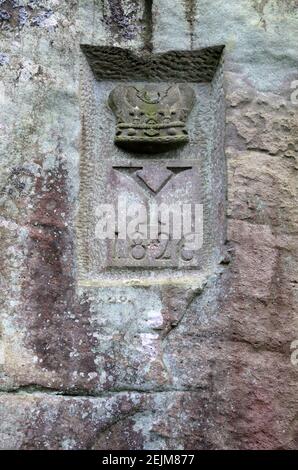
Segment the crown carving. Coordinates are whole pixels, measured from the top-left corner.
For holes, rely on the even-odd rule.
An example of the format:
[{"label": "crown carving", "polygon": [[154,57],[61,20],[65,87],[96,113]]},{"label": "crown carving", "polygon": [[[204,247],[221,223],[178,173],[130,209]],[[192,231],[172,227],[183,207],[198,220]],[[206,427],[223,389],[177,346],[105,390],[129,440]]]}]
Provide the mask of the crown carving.
[{"label": "crown carving", "polygon": [[115,144],[132,151],[156,153],[169,150],[175,148],[188,142],[188,132],[186,126],[186,122],[195,100],[195,94],[192,88],[187,85],[174,85],[166,87],[155,85],[147,85],[146,87],[126,86],[119,85],[109,94],[109,105],[116,117],[117,123],[115,138]]}]

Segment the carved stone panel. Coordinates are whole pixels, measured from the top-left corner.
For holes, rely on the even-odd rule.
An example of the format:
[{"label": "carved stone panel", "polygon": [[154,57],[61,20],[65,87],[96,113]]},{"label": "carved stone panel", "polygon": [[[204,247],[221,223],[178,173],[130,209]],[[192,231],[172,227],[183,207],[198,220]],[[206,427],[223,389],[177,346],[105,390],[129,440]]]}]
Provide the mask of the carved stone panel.
[{"label": "carved stone panel", "polygon": [[[86,49],[89,67],[86,60],[82,64],[81,92],[82,118],[82,141],[80,202],[77,225],[78,235],[78,263],[80,278],[85,285],[90,284],[129,282],[135,279],[142,283],[152,281],[160,282],[185,275],[190,276],[207,272],[219,259],[225,239],[225,166],[223,138],[224,134],[224,94],[221,55],[221,49],[199,53],[189,54],[172,57],[171,53],[143,59],[134,69],[128,56],[124,68],[113,60],[113,49],[110,57],[107,48]],[[208,69],[208,80],[204,72],[205,64]],[[97,67],[101,62],[106,71]],[[160,207],[166,208],[162,215]],[[176,69],[178,80],[174,79]],[[183,66],[187,73],[183,74]]]}]

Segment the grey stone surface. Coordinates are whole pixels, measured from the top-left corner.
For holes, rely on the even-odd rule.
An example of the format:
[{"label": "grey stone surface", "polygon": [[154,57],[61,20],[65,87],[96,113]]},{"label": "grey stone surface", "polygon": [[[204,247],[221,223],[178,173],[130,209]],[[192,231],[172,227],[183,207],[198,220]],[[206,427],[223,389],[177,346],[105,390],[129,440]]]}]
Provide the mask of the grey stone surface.
[{"label": "grey stone surface", "polygon": [[[298,338],[297,255],[297,105],[291,98],[293,80],[298,80],[297,39],[298,11],[296,0],[241,1],[201,0],[153,1],[152,16],[147,1],[124,0],[23,2],[22,8],[7,0],[1,3],[0,29],[1,33],[0,67],[1,141],[1,241],[0,412],[0,447],[18,449],[94,448],[107,449],[215,449],[297,449],[297,368],[290,362],[291,342]],[[198,158],[206,183],[204,196],[209,208],[214,208],[226,190],[228,234],[225,238],[225,213],[213,213],[206,228],[211,243],[201,268],[192,272],[174,269],[136,271],[118,267],[114,272],[101,271],[101,252],[93,241],[94,203],[105,198],[104,167],[105,159],[125,166],[131,160],[113,145],[114,119],[103,98],[122,80],[118,74],[114,82],[95,81],[96,60],[118,47],[118,56],[135,57],[138,64],[168,53],[206,58],[203,48],[219,51],[211,68],[199,73],[200,83],[190,80],[197,94],[197,109],[189,120],[190,144],[178,154],[182,161]],[[221,158],[224,137],[228,179],[226,183]],[[124,79],[133,81],[133,68]]]}]

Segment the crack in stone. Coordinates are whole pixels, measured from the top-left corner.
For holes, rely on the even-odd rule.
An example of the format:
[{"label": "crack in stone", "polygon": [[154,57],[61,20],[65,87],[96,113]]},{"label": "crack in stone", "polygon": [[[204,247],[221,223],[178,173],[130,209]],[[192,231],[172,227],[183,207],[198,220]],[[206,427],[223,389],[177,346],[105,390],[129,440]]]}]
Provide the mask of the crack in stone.
[{"label": "crack in stone", "polygon": [[138,394],[149,395],[169,393],[194,393],[199,391],[206,390],[206,387],[179,387],[181,388],[174,387],[162,388],[153,390],[139,389],[131,389],[127,388],[123,389],[114,389],[104,392],[98,392],[98,393],[83,391],[79,391],[79,393],[71,393],[71,391],[65,391],[44,387],[40,387],[37,385],[33,385],[29,386],[22,386],[14,389],[0,390],[0,396],[8,394],[17,396],[20,395],[28,395],[32,396],[37,395],[55,396],[69,398],[83,398],[88,399],[109,397],[118,394]]},{"label": "crack in stone", "polygon": [[144,23],[144,35],[143,33],[144,41],[144,51],[149,52],[147,53],[152,53],[153,49],[153,0],[145,0],[144,11],[143,19]]}]

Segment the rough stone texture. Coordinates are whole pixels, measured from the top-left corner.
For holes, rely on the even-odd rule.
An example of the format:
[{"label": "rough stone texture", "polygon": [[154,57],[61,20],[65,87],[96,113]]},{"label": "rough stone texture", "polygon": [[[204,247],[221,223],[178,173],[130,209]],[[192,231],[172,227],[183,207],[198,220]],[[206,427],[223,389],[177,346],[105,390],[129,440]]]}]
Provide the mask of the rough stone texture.
[{"label": "rough stone texture", "polygon": [[[0,53],[1,153],[1,272],[0,381],[0,447],[18,449],[140,449],[293,449],[298,447],[297,395],[297,367],[290,363],[290,343],[298,337],[298,315],[297,275],[298,269],[297,162],[298,139],[297,104],[291,102],[291,82],[298,79],[297,41],[298,7],[296,0],[213,0],[154,0],[151,16],[150,1],[0,1],[1,47]],[[117,286],[117,276],[106,286],[78,284],[81,259],[78,255],[78,217],[84,168],[79,163],[84,143],[88,146],[97,130],[81,122],[80,66],[85,74],[90,73],[79,44],[100,48],[125,48],[138,55],[180,50],[191,51],[224,46],[224,87],[227,106],[225,136],[228,176],[228,233],[225,257],[219,252],[208,272],[196,277],[178,276],[173,285],[155,276],[137,287],[135,279]],[[84,152],[94,153],[92,146]],[[84,131],[90,134],[84,142]]]}]

